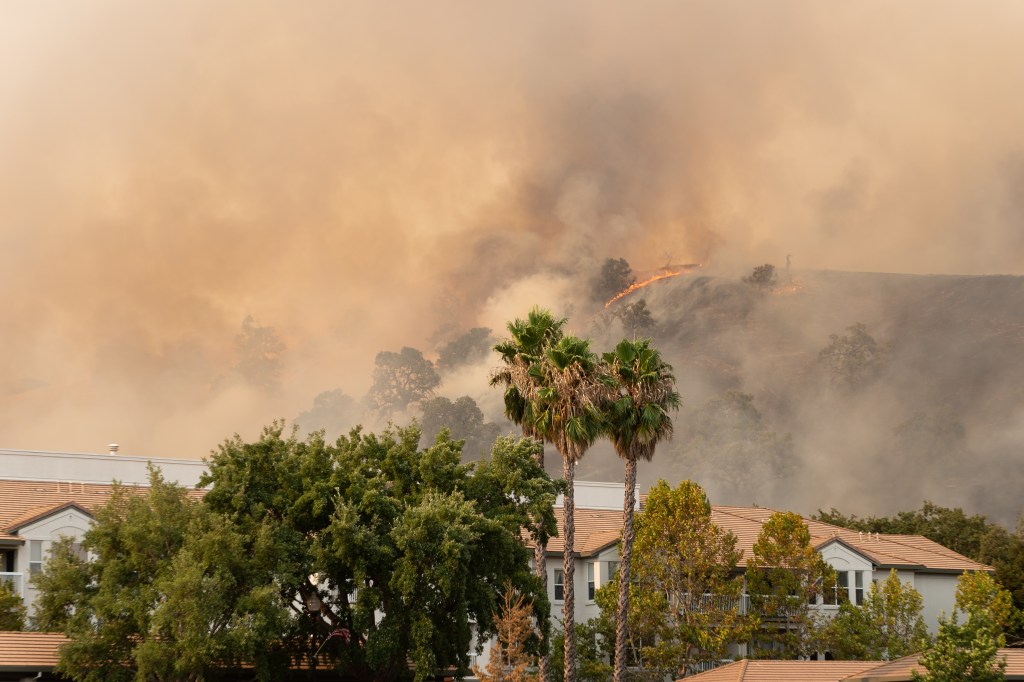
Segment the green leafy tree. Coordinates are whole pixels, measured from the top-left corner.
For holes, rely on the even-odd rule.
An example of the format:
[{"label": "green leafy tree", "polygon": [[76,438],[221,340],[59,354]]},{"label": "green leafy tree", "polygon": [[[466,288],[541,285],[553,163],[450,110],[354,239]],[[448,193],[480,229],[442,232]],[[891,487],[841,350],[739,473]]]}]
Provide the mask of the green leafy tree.
[{"label": "green leafy tree", "polygon": [[630,264],[623,258],[607,258],[590,284],[594,301],[606,302],[636,282]]},{"label": "green leafy tree", "polygon": [[816,624],[810,606],[822,592],[823,587],[836,584],[835,572],[810,544],[810,533],[801,516],[792,512],[774,512],[765,523],[753,547],[753,555],[747,565],[746,578],[752,609],[768,627],[757,634],[754,648],[756,657],[781,658],[793,658],[810,655],[815,649]]},{"label": "green leafy tree", "polygon": [[24,629],[25,625],[26,611],[23,601],[14,589],[11,582],[0,579],[0,631],[15,631]]},{"label": "green leafy tree", "polygon": [[376,355],[373,382],[368,395],[370,405],[384,415],[389,415],[406,410],[411,404],[432,397],[434,390],[441,382],[432,362],[426,359],[419,350],[405,346],[400,352],[382,351]]},{"label": "green leafy tree", "polygon": [[830,334],[829,344],[819,352],[819,361],[827,366],[834,384],[847,389],[857,388],[867,384],[880,374],[888,358],[889,349],[888,345],[877,342],[868,332],[865,324],[858,322],[847,328],[848,335]]},{"label": "green leafy tree", "polygon": [[998,682],[1005,679],[1006,658],[999,658],[999,648],[1006,643],[988,614],[980,611],[968,614],[966,623],[960,624],[956,611],[949,619],[940,618],[939,630],[934,645],[920,656],[919,663],[927,672],[923,674],[915,670],[911,678],[917,682]]},{"label": "green leafy tree", "polygon": [[[581,682],[606,682],[612,677],[612,667],[607,661],[613,656],[614,636],[614,624],[611,619],[602,616],[576,625],[576,633],[577,679]],[[564,678],[564,648],[565,636],[564,631],[560,631],[552,639],[552,648],[551,663],[552,679],[556,682],[562,682]],[[599,601],[604,593],[612,604],[609,614],[614,612],[615,593],[606,585],[597,590],[595,597]],[[637,677],[638,682],[643,676],[641,672]]]},{"label": "green leafy tree", "polygon": [[460,367],[485,360],[488,356],[494,342],[489,328],[480,327],[469,330],[440,348],[437,367],[442,373],[451,371]]},{"label": "green leafy tree", "polygon": [[[673,489],[664,481],[659,481],[650,491],[644,509],[636,516],[636,539],[633,558],[634,572],[629,582],[632,606],[628,616],[629,635],[632,641],[627,650],[641,650],[644,665],[660,678],[684,676],[689,666],[704,661],[717,661],[726,656],[728,643],[735,641],[746,641],[759,624],[742,613],[743,578],[735,571],[741,555],[734,535],[717,527],[711,520],[711,506],[702,488],[694,482],[684,481]],[[621,585],[622,571],[613,582]]]},{"label": "green leafy tree", "polygon": [[735,391],[729,391],[705,402],[698,410],[684,452],[683,464],[690,475],[716,487],[724,498],[750,503],[759,491],[763,494],[765,482],[784,479],[796,469],[797,461],[791,437],[778,435],[768,427],[756,406],[752,395]]},{"label": "green leafy tree", "polygon": [[[563,498],[564,532],[563,572],[565,576],[574,576],[574,481],[576,465],[602,432],[603,420],[597,403],[603,389],[600,364],[596,355],[590,350],[589,341],[573,336],[564,336],[547,350],[545,358],[538,367],[539,381],[534,395],[530,399],[537,404],[535,424],[538,431],[545,439],[553,443],[562,457],[565,490]],[[565,637],[564,682],[576,682],[575,641],[574,580],[567,579],[564,586],[563,621]]]},{"label": "green leafy tree", "polygon": [[[432,446],[420,451],[418,427],[390,428],[378,436],[356,429],[331,446],[317,433],[303,441],[283,435],[283,423],[267,428],[257,443],[229,440],[211,457],[205,484],[212,486],[203,501],[244,531],[266,523],[287,553],[276,567],[275,583],[300,613],[302,603],[315,595],[322,604],[314,633],[345,630],[350,636],[325,641],[321,650],[341,672],[361,679],[392,680],[408,677],[410,661],[418,681],[450,668],[467,675],[473,621],[482,640],[495,633],[491,615],[499,609],[503,586],[509,583],[525,597],[542,623],[549,617],[549,604],[529,566],[529,552],[520,539],[522,531],[554,533],[554,502],[558,488],[535,462],[536,441],[498,438],[488,460],[462,465],[460,445],[443,429]],[[527,644],[537,650],[538,640]]]},{"label": "green leafy tree", "polygon": [[[508,323],[509,337],[496,344],[493,350],[499,354],[502,365],[491,372],[490,385],[504,388],[503,396],[505,416],[521,428],[524,436],[543,441],[543,437],[536,425],[537,406],[536,395],[541,374],[541,365],[545,358],[547,349],[562,337],[566,318],[556,318],[549,310],[533,307],[525,319],[518,318]],[[546,595],[548,586],[546,556],[547,534],[539,527],[535,533],[534,564],[536,573]],[[538,660],[540,681],[547,682],[550,678],[550,658],[546,648]],[[542,445],[535,452],[538,467],[544,468],[544,449]],[[541,631],[547,633],[548,623],[541,623]]]},{"label": "green leafy tree", "polygon": [[117,486],[107,504],[97,512],[94,525],[86,532],[81,545],[95,558],[85,561],[68,538],[56,543],[42,572],[34,578],[41,592],[35,618],[38,629],[63,631],[70,640],[61,648],[57,671],[78,682],[117,680],[191,681],[204,679],[220,668],[251,664],[258,680],[278,679],[289,661],[287,650],[293,628],[287,605],[274,584],[275,566],[284,559],[266,526],[255,533],[238,533],[229,520],[188,497],[184,490],[164,481],[158,472],[151,470],[149,492],[141,495]]},{"label": "green leafy tree", "polygon": [[432,441],[443,428],[448,428],[453,438],[464,440],[463,455],[471,459],[478,458],[487,454],[500,432],[500,427],[496,424],[484,421],[484,416],[474,400],[468,396],[463,396],[454,401],[444,397],[435,397],[421,402],[421,443],[428,439]]},{"label": "green leafy tree", "polygon": [[927,628],[921,616],[922,596],[910,585],[902,582],[894,568],[883,584],[873,583],[861,606],[853,604],[847,599],[841,601],[838,612],[824,628],[823,639],[827,648],[837,660],[873,660],[894,659],[923,650],[929,643]]},{"label": "green leafy tree", "polygon": [[631,561],[634,537],[633,519],[636,502],[636,480],[638,460],[650,461],[659,442],[671,438],[673,431],[669,410],[677,409],[682,401],[675,389],[675,380],[671,366],[664,361],[658,351],[650,346],[650,340],[631,341],[624,338],[612,352],[603,355],[610,380],[610,390],[602,407],[605,431],[618,455],[625,462],[623,531],[620,553],[619,575],[621,575],[616,616],[615,661],[614,680],[621,682],[625,676]]}]

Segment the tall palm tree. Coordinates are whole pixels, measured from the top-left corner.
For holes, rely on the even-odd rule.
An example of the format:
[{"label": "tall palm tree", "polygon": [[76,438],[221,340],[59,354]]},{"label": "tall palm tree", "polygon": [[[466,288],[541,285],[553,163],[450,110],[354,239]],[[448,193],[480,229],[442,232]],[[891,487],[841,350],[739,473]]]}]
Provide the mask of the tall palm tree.
[{"label": "tall palm tree", "polygon": [[612,352],[604,354],[603,358],[611,381],[603,408],[604,428],[617,453],[625,462],[623,531],[619,569],[619,589],[616,613],[616,631],[614,677],[615,682],[622,682],[626,677],[626,624],[629,606],[630,566],[634,537],[633,520],[634,514],[637,464],[640,459],[651,461],[658,443],[671,437],[673,426],[667,410],[679,408],[681,400],[675,389],[675,379],[670,365],[663,361],[658,351],[650,346],[650,339],[634,340],[623,339]]},{"label": "tall palm tree", "polygon": [[539,433],[552,442],[562,457],[565,488],[563,501],[564,531],[563,574],[564,682],[576,682],[574,610],[574,480],[576,464],[599,436],[602,429],[601,415],[597,403],[602,390],[599,358],[589,349],[589,341],[572,336],[564,336],[547,350],[545,360],[533,368],[539,387],[536,392],[534,423]]},{"label": "tall palm tree", "polygon": [[[490,382],[492,386],[499,385],[504,386],[505,417],[521,427],[524,436],[544,441],[535,424],[536,407],[535,403],[540,373],[539,366],[545,359],[547,350],[563,336],[562,328],[566,322],[566,318],[556,318],[549,310],[533,307],[525,320],[517,319],[507,324],[510,337],[495,345],[494,350],[501,356],[502,366],[492,372]],[[546,595],[548,586],[546,557],[548,537],[542,526],[532,529],[535,546],[534,560],[536,573]],[[538,661],[538,672],[541,682],[550,680],[549,655],[546,648]],[[544,468],[544,448],[537,449],[536,460],[540,467]],[[549,628],[549,623],[542,623],[542,632],[546,634]]]}]

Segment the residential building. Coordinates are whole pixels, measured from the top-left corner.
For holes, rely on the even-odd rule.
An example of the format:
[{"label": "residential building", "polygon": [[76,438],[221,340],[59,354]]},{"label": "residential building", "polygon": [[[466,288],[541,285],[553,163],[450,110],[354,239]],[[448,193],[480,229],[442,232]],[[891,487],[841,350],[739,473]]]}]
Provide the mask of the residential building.
[{"label": "residential building", "polygon": [[115,478],[127,487],[148,485],[148,464],[157,465],[166,479],[194,488],[206,467],[201,461],[123,456],[112,445],[110,454],[65,453],[7,450],[0,450],[0,543],[0,579],[12,584],[31,614],[37,594],[30,577],[40,570],[53,542],[64,536],[80,540],[91,524],[93,511],[109,499]]}]

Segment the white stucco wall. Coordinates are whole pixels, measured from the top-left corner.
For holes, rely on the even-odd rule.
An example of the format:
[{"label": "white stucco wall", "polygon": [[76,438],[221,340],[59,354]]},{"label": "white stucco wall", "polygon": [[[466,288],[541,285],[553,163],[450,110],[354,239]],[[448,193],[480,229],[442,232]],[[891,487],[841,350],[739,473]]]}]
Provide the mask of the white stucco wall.
[{"label": "white stucco wall", "polygon": [[31,524],[22,528],[20,534],[25,541],[24,545],[18,548],[16,556],[16,571],[23,573],[26,578],[24,590],[24,601],[29,614],[34,614],[34,606],[38,593],[31,580],[31,549],[33,541],[41,541],[42,559],[44,564],[48,561],[51,545],[62,537],[72,537],[79,542],[92,523],[91,518],[76,509],[70,508]]},{"label": "white stucco wall", "polygon": [[914,587],[921,594],[923,601],[922,616],[931,634],[936,634],[938,630],[938,619],[940,615],[950,616],[954,608],[957,583],[959,578],[959,574],[946,574],[924,573],[919,572],[914,575]]},{"label": "white stucco wall", "polygon": [[116,479],[126,484],[148,484],[147,464],[151,462],[160,469],[165,479],[189,487],[194,487],[207,468],[202,461],[178,459],[154,458],[114,454],[65,453],[0,449],[0,471],[5,479],[19,480],[67,481],[108,484]]}]

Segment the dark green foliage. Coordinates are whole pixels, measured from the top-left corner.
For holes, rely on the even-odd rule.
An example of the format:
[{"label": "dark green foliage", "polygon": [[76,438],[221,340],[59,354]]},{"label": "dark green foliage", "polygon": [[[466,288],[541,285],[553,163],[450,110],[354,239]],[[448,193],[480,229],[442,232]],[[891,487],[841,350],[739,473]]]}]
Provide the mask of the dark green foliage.
[{"label": "dark green foliage", "polygon": [[323,430],[328,437],[335,438],[350,430],[358,421],[358,407],[355,400],[340,389],[336,389],[320,393],[314,399],[313,406],[296,417],[295,422],[302,432],[308,434],[318,430]]},{"label": "dark green foliage", "polygon": [[450,371],[459,367],[479,362],[488,357],[493,343],[493,339],[490,328],[479,327],[471,329],[440,348],[437,366],[442,373]]},{"label": "dark green foliage", "polygon": [[624,258],[608,258],[604,262],[600,270],[591,282],[591,292],[594,300],[604,303],[636,282],[629,264]]},{"label": "dark green foliage", "polygon": [[529,567],[529,552],[520,541],[520,530],[527,526],[545,538],[554,532],[553,502],[558,489],[535,463],[536,441],[497,440],[490,459],[470,465],[460,465],[460,446],[443,430],[426,450],[419,450],[420,431],[415,427],[390,429],[377,436],[356,429],[330,446],[316,433],[304,441],[282,436],[283,426],[275,423],[256,443],[228,440],[211,458],[206,503],[244,530],[266,523],[287,554],[276,567],[280,594],[299,595],[303,600],[315,592],[323,603],[320,632],[346,627],[352,634],[351,643],[337,637],[322,649],[342,672],[364,679],[399,679],[408,675],[410,659],[418,680],[450,667],[467,674],[472,620],[483,639],[493,632],[492,614],[498,610],[504,585],[509,584],[526,596],[542,625],[548,621],[549,605]]},{"label": "dark green foliage", "polygon": [[5,580],[0,580],[0,631],[15,631],[24,629],[25,625],[26,610],[21,598],[14,590],[13,583]]},{"label": "dark green foliage", "polygon": [[243,379],[253,386],[266,390],[273,390],[279,385],[285,347],[274,328],[259,326],[251,315],[243,320],[241,331],[236,337],[236,348],[239,358],[235,369]]},{"label": "dark green foliage", "polygon": [[421,443],[425,445],[429,441],[433,441],[443,428],[448,428],[452,438],[466,441],[461,451],[466,459],[477,459],[489,452],[501,429],[496,423],[484,422],[484,415],[473,399],[468,396],[463,396],[454,401],[444,397],[437,397],[422,401],[420,407],[422,411],[421,422]]},{"label": "dark green foliage", "polygon": [[226,517],[187,497],[184,490],[163,481],[158,472],[151,471],[150,488],[144,496],[118,486],[81,543],[96,559],[84,562],[68,538],[54,544],[50,559],[35,580],[41,594],[37,603],[36,628],[63,631],[70,640],[61,650],[58,671],[79,682],[107,680],[199,680],[218,668],[237,666],[243,661],[254,666],[254,674],[261,680],[277,679],[289,660],[285,651],[291,627],[286,600],[274,582],[277,566],[286,559],[267,525],[259,525],[241,532]]},{"label": "dark green foliage", "polygon": [[405,346],[400,352],[382,351],[375,357],[375,368],[373,374],[373,383],[367,396],[371,406],[384,415],[391,415],[404,410],[412,404],[433,396],[434,389],[440,384],[441,380],[432,363],[424,357],[419,350]]},{"label": "dark green foliage", "polygon": [[752,286],[765,289],[773,287],[777,281],[777,277],[775,271],[775,266],[771,264],[765,264],[755,267],[750,275],[744,278],[744,282]]},{"label": "dark green foliage", "polygon": [[649,335],[654,331],[657,325],[645,300],[642,298],[633,303],[621,306],[616,313],[622,323],[624,332],[628,336],[635,337],[639,335]]},{"label": "dark green foliage", "polygon": [[819,361],[827,366],[833,383],[847,389],[860,387],[872,381],[880,374],[886,363],[889,351],[888,345],[877,342],[867,331],[866,325],[859,322],[847,328],[848,335],[841,336],[831,333],[829,345],[819,351]]},{"label": "dark green foliage", "polygon": [[797,461],[792,440],[788,434],[780,435],[771,430],[754,404],[753,395],[730,391],[706,401],[698,411],[688,436],[681,465],[681,473],[702,481],[708,486],[718,489],[720,497],[733,503],[749,503],[757,501],[756,494],[764,492],[765,482],[786,478],[796,469]]}]

